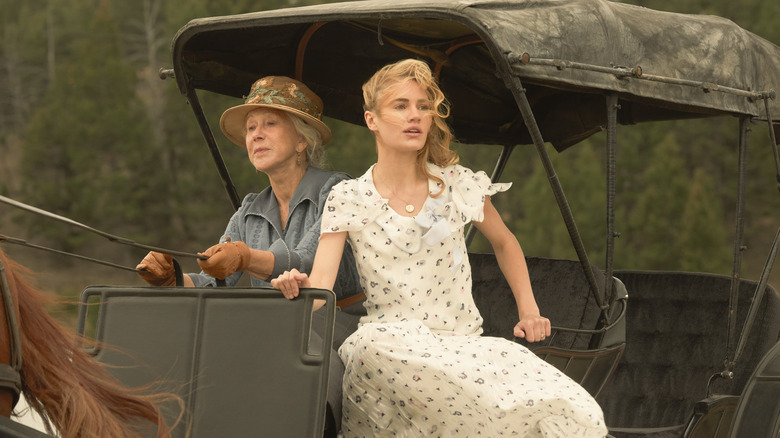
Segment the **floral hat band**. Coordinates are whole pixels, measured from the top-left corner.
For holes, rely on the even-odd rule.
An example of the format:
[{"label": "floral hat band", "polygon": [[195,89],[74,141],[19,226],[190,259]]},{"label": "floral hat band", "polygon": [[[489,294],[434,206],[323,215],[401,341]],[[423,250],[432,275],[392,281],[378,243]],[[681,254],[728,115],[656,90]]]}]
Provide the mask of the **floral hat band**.
[{"label": "floral hat band", "polygon": [[322,121],[323,105],[322,100],[314,92],[301,82],[284,76],[269,76],[257,80],[252,86],[244,104],[230,108],[224,112],[220,120],[220,126],[226,137],[239,146],[245,147],[245,129],[246,117],[249,112],[259,108],[271,108],[287,112],[297,116],[302,120],[316,129],[321,135],[323,145],[331,139],[331,131]]}]

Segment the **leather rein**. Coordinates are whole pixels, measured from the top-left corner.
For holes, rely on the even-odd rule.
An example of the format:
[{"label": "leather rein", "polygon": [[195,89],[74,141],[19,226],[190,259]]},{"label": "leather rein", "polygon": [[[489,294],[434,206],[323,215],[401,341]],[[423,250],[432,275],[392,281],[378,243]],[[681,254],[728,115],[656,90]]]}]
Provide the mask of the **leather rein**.
[{"label": "leather rein", "polygon": [[21,343],[20,342],[19,331],[10,290],[7,280],[4,266],[0,260],[0,288],[2,292],[3,310],[6,321],[10,353],[10,364],[0,364],[0,390],[4,390],[10,392],[13,396],[13,402],[11,408],[15,407],[19,400],[21,392],[22,386],[21,374],[22,366]]}]

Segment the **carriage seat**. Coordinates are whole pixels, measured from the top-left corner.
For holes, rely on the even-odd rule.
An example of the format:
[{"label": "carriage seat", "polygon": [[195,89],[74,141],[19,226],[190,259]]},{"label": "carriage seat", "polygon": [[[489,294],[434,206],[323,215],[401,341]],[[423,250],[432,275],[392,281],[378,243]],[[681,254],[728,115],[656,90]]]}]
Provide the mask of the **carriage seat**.
[{"label": "carriage seat", "polygon": [[[159,381],[162,389],[178,393],[186,403],[182,420],[173,431],[173,438],[209,438],[217,436],[256,436],[259,429],[267,436],[322,437],[325,419],[328,374],[332,348],[323,348],[332,344],[335,316],[335,296],[332,291],[304,288],[296,300],[288,300],[277,290],[261,288],[209,288],[90,286],[82,294],[80,310],[78,332],[85,335],[88,321],[95,321],[94,337],[101,347],[90,352],[124,384],[134,388]],[[314,299],[326,300],[324,317],[315,321],[311,313]],[[176,406],[164,407],[167,422],[173,425],[179,412]]]},{"label": "carriage seat", "polygon": [[[501,337],[521,343],[545,360],[555,366],[590,392],[594,397],[598,395],[614,371],[625,347],[625,319],[626,293],[621,281],[613,279],[614,296],[610,306],[610,325],[608,330],[600,334],[572,332],[564,329],[589,330],[597,329],[601,323],[601,311],[587,281],[581,264],[577,261],[530,257],[526,259],[534,295],[542,315],[548,317],[554,327],[560,327],[546,341],[532,344],[522,339],[514,338],[512,330],[518,318],[514,296],[499,267],[495,255],[471,253],[469,257],[472,268],[472,288],[474,299],[484,319],[483,326],[483,335]],[[592,267],[600,293],[604,293],[605,276],[598,268]]]},{"label": "carriage seat", "polygon": [[[621,279],[630,293],[631,301],[627,314],[626,349],[619,367],[599,398],[610,432],[617,437],[655,437],[660,429],[676,429],[672,436],[681,437],[696,405],[709,398],[707,392],[707,379],[723,370],[723,362],[726,357],[727,323],[731,277],[704,273],[649,271],[616,271],[615,276]],[[734,380],[717,379],[713,385],[712,394],[738,396],[758,363],[780,337],[780,296],[774,288],[768,285],[741,358],[737,360]],[[737,333],[741,330],[758,283],[741,279],[737,312]]]},{"label": "carriage seat", "polygon": [[[549,318],[553,326],[580,329],[592,330],[597,328],[601,312],[591,291],[581,265],[578,261],[533,257],[526,257],[529,274],[536,301],[540,309],[541,314]],[[513,338],[512,328],[517,322],[518,317],[514,297],[508,284],[501,272],[494,254],[469,253],[469,258],[472,269],[472,289],[475,301],[484,319],[483,325],[484,335],[502,337],[520,342],[529,347],[535,347],[522,340]],[[555,335],[552,346],[569,349],[584,350],[591,348],[591,334],[560,333]],[[615,311],[620,311],[622,304],[614,305],[618,298],[626,297],[624,289],[620,281],[615,281],[615,298],[611,304]],[[605,275],[600,269],[593,267],[593,273],[600,291],[604,293]],[[600,347],[607,347],[624,342],[620,334]],[[615,327],[615,332],[619,331],[621,327]]]}]

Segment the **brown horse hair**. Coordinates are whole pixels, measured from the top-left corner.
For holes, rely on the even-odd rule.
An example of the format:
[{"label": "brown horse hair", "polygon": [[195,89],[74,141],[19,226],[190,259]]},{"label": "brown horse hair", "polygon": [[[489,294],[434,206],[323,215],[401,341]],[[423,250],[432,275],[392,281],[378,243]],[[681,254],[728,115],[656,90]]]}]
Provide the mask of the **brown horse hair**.
[{"label": "brown horse hair", "polygon": [[169,438],[171,433],[159,406],[164,403],[176,402],[183,412],[183,403],[181,398],[171,393],[150,393],[151,387],[127,388],[116,379],[96,360],[85,351],[83,347],[94,343],[61,326],[44,308],[54,301],[34,287],[30,281],[30,270],[9,258],[0,249],[0,259],[3,263],[11,294],[19,310],[18,321],[22,354],[22,391],[29,406],[41,416],[48,433],[58,433],[61,438],[131,438],[147,436],[156,426],[158,438]]}]

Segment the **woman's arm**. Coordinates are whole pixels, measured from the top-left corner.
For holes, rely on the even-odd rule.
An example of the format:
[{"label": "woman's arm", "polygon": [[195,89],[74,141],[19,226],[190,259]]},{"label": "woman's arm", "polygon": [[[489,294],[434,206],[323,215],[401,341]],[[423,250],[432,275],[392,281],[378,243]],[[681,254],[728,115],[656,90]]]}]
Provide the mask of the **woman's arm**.
[{"label": "woman's arm", "polygon": [[259,250],[250,248],[250,259],[247,268],[243,271],[254,277],[264,280],[269,280],[273,270],[275,262],[275,257],[273,253],[269,251]]},{"label": "woman's arm", "polygon": [[[300,287],[311,287],[332,290],[337,276],[340,262],[346,239],[347,232],[323,233],[320,238],[313,264],[311,275],[302,274],[296,269],[286,271],[270,282],[273,288],[280,289],[286,298],[292,299],[298,296]],[[320,303],[315,303],[315,308],[321,307]]]},{"label": "woman's arm", "polygon": [[519,243],[513,234],[506,226],[489,198],[485,196],[484,209],[484,218],[482,222],[474,222],[475,226],[482,232],[492,245],[500,268],[507,280],[515,298],[520,322],[515,326],[514,331],[515,336],[526,338],[530,342],[541,340],[550,335],[550,323],[548,319],[541,316],[538,306],[534,298],[524,254]]},{"label": "woman's arm", "polygon": [[[241,271],[261,280],[269,281],[288,270],[309,271],[312,267],[320,236],[321,220],[319,214],[314,221],[309,222],[313,213],[324,211],[324,205],[332,187],[341,181],[350,178],[344,173],[317,173],[302,181],[303,187],[298,189],[311,193],[306,197],[316,201],[317,205],[307,202],[303,202],[295,206],[287,226],[295,228],[296,241],[289,242],[280,236],[267,248],[247,248],[243,251],[221,257],[217,256],[213,262],[201,264],[201,268],[209,275],[216,278],[222,278],[229,276],[233,283],[238,282],[238,276],[234,279],[232,274]],[[257,231],[255,222],[244,222],[247,210],[257,202],[259,194],[250,194],[243,200],[241,209],[234,214],[229,223],[221,240],[246,242]],[[232,246],[221,243],[207,250],[206,255],[213,255],[219,249],[224,252]],[[266,222],[262,221],[260,227],[264,228]]]}]

